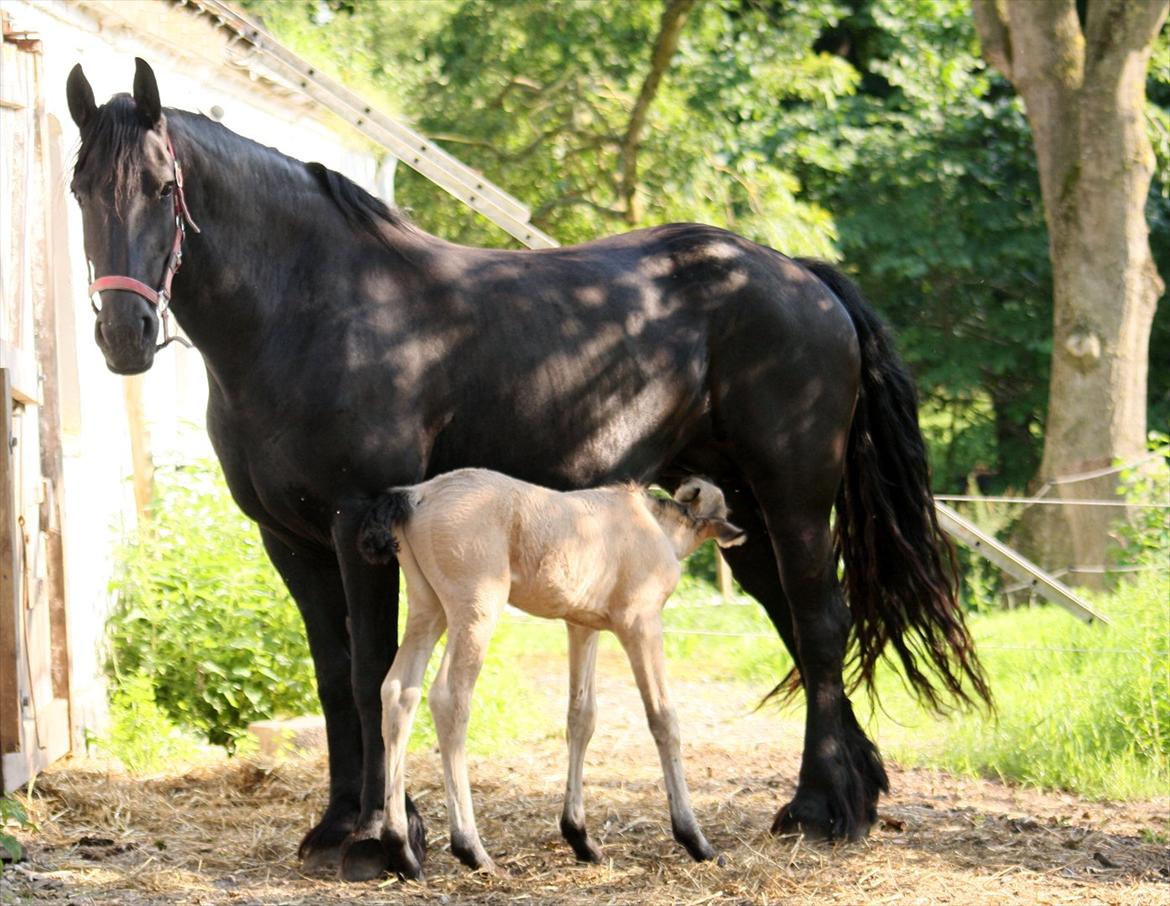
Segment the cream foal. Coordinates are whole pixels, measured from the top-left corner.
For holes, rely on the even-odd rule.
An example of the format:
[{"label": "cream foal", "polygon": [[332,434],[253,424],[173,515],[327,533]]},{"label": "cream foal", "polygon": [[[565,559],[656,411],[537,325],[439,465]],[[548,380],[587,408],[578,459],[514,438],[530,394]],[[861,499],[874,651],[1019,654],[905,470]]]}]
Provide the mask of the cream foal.
[{"label": "cream foal", "polygon": [[404,771],[406,747],[430,654],[445,628],[449,640],[428,697],[443,759],[452,852],[470,868],[494,870],[476,830],[466,763],[465,742],[473,689],[499,616],[508,602],[534,616],[566,620],[569,635],[570,691],[568,714],[569,770],[560,830],[581,861],[600,862],[602,852],[586,831],[582,784],[585,750],[595,728],[595,664],[599,629],[613,631],[628,654],[663,767],[674,836],[697,861],[716,856],[696,822],[683,772],[678,725],[665,677],[661,611],[681,576],[680,561],[710,537],[723,547],[743,543],[744,533],[729,522],[722,492],[708,482],[689,478],[672,500],[657,498],[632,485],[560,493],[486,470],[464,469],[444,474],[418,485],[388,490],[370,509],[359,537],[361,552],[371,562],[388,562],[396,555],[406,577],[409,610],[398,654],[382,686],[383,729],[386,757],[386,796],[382,839],[394,869],[407,877],[419,877],[422,869],[408,843]]}]

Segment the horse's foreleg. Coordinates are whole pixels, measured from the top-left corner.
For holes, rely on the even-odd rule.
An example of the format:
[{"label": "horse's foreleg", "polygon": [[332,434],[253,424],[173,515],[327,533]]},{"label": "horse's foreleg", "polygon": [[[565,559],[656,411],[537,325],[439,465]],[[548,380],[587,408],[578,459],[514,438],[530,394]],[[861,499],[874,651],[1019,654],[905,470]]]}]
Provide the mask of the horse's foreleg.
[{"label": "horse's foreleg", "polygon": [[486,595],[478,595],[472,600],[461,600],[446,607],[449,622],[447,644],[439,670],[429,692],[428,703],[432,713],[442,756],[450,830],[450,850],[463,864],[475,870],[493,872],[496,868],[483,846],[476,827],[466,759],[467,730],[474,687],[483,665],[487,647],[499,615],[506,603],[506,589],[498,601]]},{"label": "horse's foreleg", "polygon": [[409,844],[409,826],[405,803],[405,761],[410,732],[421,695],[421,684],[430,655],[445,627],[445,618],[438,599],[424,578],[404,562],[408,588],[408,614],[401,644],[392,666],[382,686],[383,737],[386,755],[386,779],[385,812],[382,841],[389,858],[391,869],[407,878],[416,879],[422,876],[422,867]]},{"label": "horse's foreleg", "polygon": [[658,750],[665,780],[674,837],[696,861],[712,860],[716,853],[704,836],[694,815],[682,765],[681,744],[676,712],[670,700],[665,674],[663,639],[660,614],[651,618],[641,618],[616,631],[629,659],[643,702],[650,729]]},{"label": "horse's foreleg", "polygon": [[272,533],[262,530],[261,535],[268,555],[284,580],[302,615],[314,664],[319,696],[326,724],[330,782],[328,806],[318,823],[305,834],[298,851],[303,870],[310,872],[337,868],[341,847],[356,825],[360,807],[360,782],[362,762],[359,720],[350,678],[350,655],[344,592],[336,563],[331,559],[316,559],[304,552],[294,552]]},{"label": "horse's foreleg", "polygon": [[579,861],[596,863],[602,860],[602,850],[589,835],[585,825],[585,812],[583,802],[583,769],[586,749],[594,731],[596,711],[595,669],[599,633],[595,630],[567,623],[569,639],[569,662],[570,682],[567,724],[567,738],[569,750],[569,764],[564,804],[560,824],[561,835],[572,847]]},{"label": "horse's foreleg", "polygon": [[[334,547],[340,567],[350,625],[350,679],[360,723],[361,764],[360,813],[352,834],[342,847],[340,876],[347,881],[368,880],[382,876],[389,868],[389,859],[381,841],[383,818],[385,768],[381,721],[381,686],[397,651],[398,571],[395,565],[370,565],[359,557],[356,540],[357,526],[364,511],[357,508],[343,514],[333,529]],[[425,854],[425,838],[421,821],[408,798],[407,807],[410,819],[410,843],[420,864]]]}]

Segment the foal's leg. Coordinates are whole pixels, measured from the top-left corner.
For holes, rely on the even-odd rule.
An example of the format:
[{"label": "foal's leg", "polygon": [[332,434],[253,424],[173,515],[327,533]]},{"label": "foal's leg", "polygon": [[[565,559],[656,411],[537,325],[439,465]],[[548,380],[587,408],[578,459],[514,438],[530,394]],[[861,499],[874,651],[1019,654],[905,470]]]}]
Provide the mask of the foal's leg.
[{"label": "foal's leg", "polygon": [[500,612],[506,604],[506,588],[503,593],[479,594],[454,606],[448,602],[445,608],[448,614],[448,641],[441,665],[428,697],[441,749],[450,827],[451,851],[471,869],[493,872],[495,866],[483,847],[476,828],[466,760],[466,740],[473,690],[484,661],[486,650]]},{"label": "foal's leg", "polygon": [[572,847],[579,861],[596,863],[602,861],[602,851],[586,831],[583,798],[583,772],[585,752],[594,730],[596,713],[595,668],[599,633],[595,630],[567,623],[569,643],[570,687],[567,726],[567,735],[569,750],[569,765],[564,804],[560,825],[562,836]]},{"label": "foal's leg", "polygon": [[717,855],[704,836],[695,819],[683,770],[678,722],[675,710],[671,703],[665,675],[661,612],[651,617],[639,618],[618,631],[618,637],[626,651],[642,697],[651,733],[658,749],[665,779],[674,837],[697,862],[712,859]]},{"label": "foal's leg", "polygon": [[407,575],[408,601],[407,621],[397,655],[381,689],[383,738],[386,752],[386,788],[382,842],[390,862],[390,868],[407,878],[416,879],[422,876],[422,868],[409,842],[409,829],[406,809],[404,771],[407,745],[421,694],[421,683],[431,654],[447,623],[437,596],[419,572],[405,548],[401,558]]}]

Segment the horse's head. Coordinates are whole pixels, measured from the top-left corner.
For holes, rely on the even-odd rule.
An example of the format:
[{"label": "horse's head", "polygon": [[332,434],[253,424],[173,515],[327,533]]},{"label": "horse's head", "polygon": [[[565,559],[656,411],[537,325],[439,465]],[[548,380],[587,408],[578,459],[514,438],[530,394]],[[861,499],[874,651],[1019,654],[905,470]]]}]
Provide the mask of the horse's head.
[{"label": "horse's head", "polygon": [[132,95],[118,94],[100,108],[80,65],[73,68],[66,83],[70,114],[80,130],[81,142],[71,188],[82,210],[85,249],[96,279],[90,288],[96,314],[95,338],[111,372],[134,375],[152,367],[161,318],[169,304],[170,280],[178,266],[186,212],[182,196],[182,179],[171,149],[155,76],[148,64],[138,58]]}]

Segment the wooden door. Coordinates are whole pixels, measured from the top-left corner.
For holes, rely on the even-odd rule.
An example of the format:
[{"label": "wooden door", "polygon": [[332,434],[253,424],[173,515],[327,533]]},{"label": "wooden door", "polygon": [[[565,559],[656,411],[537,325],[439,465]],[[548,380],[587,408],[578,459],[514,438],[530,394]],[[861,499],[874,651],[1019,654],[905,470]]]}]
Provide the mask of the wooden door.
[{"label": "wooden door", "polygon": [[5,791],[15,787],[70,750],[68,646],[58,505],[62,467],[58,409],[56,403],[56,352],[53,283],[48,240],[55,196],[53,162],[44,107],[39,41],[13,30],[5,16],[0,53],[0,215],[0,783]]}]

